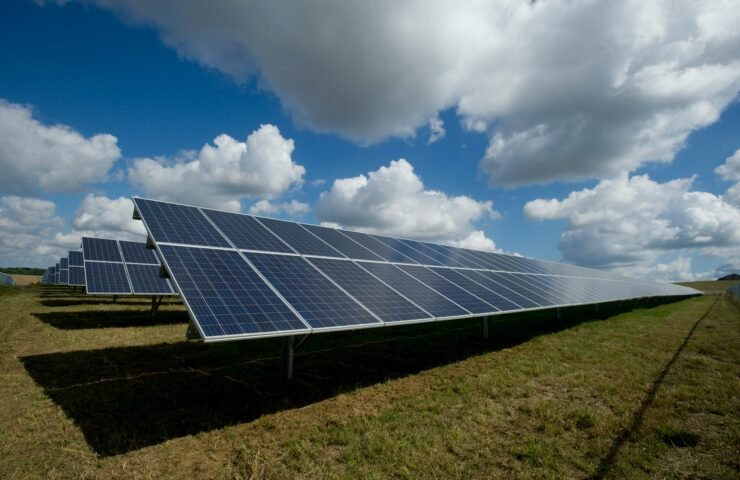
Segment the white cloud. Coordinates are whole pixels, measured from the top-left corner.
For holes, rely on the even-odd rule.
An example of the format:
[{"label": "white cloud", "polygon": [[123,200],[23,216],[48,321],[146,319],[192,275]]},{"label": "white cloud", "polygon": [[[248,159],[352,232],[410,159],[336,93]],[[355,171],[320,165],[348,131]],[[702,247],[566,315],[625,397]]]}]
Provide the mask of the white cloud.
[{"label": "white cloud", "polygon": [[446,134],[444,127],[444,123],[437,115],[429,121],[429,128],[430,132],[427,144],[433,143],[444,138]]},{"label": "white cloud", "polygon": [[727,190],[723,196],[726,201],[740,208],[740,148],[734,152],[734,154],[727,158],[725,163],[717,168],[714,171],[724,179],[737,182]]},{"label": "white cloud", "polygon": [[316,205],[316,214],[322,222],[370,232],[420,239],[442,241],[450,243],[466,241],[470,244],[483,245],[486,249],[495,248],[495,244],[474,228],[475,222],[499,216],[490,201],[478,201],[466,196],[451,197],[441,192],[425,189],[421,178],[415,173],[411,164],[404,159],[400,159],[367,174],[335,180],[328,191],[322,192]]},{"label": "white cloud", "polygon": [[303,215],[309,212],[310,208],[308,204],[295,200],[291,200],[290,202],[274,203],[264,199],[258,201],[249,209],[249,213],[253,215],[266,216],[274,216],[282,214],[286,214],[290,217],[294,217]]},{"label": "white cloud", "polygon": [[317,131],[338,133],[363,144],[391,137],[411,137],[444,110],[454,108],[465,128],[490,134],[490,145],[480,165],[493,185],[511,185],[565,179],[609,177],[649,162],[670,162],[691,132],[714,122],[740,89],[740,9],[734,1],[699,2],[690,0],[550,1],[490,0],[463,3],[440,0],[353,2],[320,1],[286,5],[276,2],[226,2],[122,0],[93,0],[130,21],[150,25],[159,31],[163,41],[182,55],[244,81],[257,74],[262,85],[276,93],[298,122]]},{"label": "white cloud", "polygon": [[66,125],[45,125],[33,118],[33,112],[29,107],[11,103],[0,99],[0,184],[0,192],[24,194],[36,192],[40,189],[49,192],[74,192],[87,183],[104,180],[111,167],[121,154],[116,137],[108,134],[100,134],[87,138]]},{"label": "white cloud", "polygon": [[566,260],[580,265],[600,267],[619,268],[624,271],[644,269],[677,273],[687,264],[679,262],[667,267],[660,267],[656,260],[665,252],[704,252],[711,254],[714,249],[740,249],[740,210],[727,203],[720,197],[711,193],[691,191],[692,179],[679,179],[661,184],[653,181],[646,175],[629,177],[623,174],[614,179],[602,181],[595,187],[573,192],[566,199],[538,199],[527,203],[524,208],[525,215],[531,219],[540,220],[566,219],[567,225],[560,239],[559,247]]},{"label": "white cloud", "polygon": [[2,196],[0,200],[0,266],[18,266],[39,265],[43,264],[39,257],[51,264],[54,257],[62,256],[63,250],[55,246],[48,245],[49,240],[63,225],[63,220],[55,214],[55,204],[49,201],[33,198],[13,196]]},{"label": "white cloud", "polygon": [[294,140],[283,138],[276,126],[263,125],[248,136],[245,142],[240,142],[225,134],[216,137],[213,145],[207,144],[198,152],[185,152],[178,159],[150,158],[136,159],[129,171],[129,180],[147,195],[158,199],[174,201],[235,211],[240,211],[240,199],[259,197],[271,198],[281,195],[291,188],[301,185],[305,171],[304,167],[293,162],[291,155],[294,149]]}]

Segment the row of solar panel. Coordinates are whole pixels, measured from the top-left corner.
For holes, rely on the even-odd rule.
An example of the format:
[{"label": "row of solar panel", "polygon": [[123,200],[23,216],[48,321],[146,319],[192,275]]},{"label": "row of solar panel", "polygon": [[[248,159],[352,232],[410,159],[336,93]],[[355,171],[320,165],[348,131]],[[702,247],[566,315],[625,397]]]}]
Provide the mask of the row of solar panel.
[{"label": "row of solar panel", "polygon": [[259,336],[375,326],[487,315],[518,310],[601,302],[642,296],[671,294],[670,287],[658,285],[650,292],[633,284],[618,281],[524,273],[485,271],[461,268],[428,267],[331,258],[305,257],[293,254],[276,254],[158,244],[164,261],[205,339],[214,340],[238,336]]},{"label": "row of solar panel", "polygon": [[74,286],[85,286],[88,294],[141,295],[171,295],[175,293],[169,280],[160,276],[160,262],[154,250],[147,247],[145,243],[91,238],[85,236],[82,241],[83,251],[70,251],[68,258],[61,258],[59,263],[48,269],[42,281],[46,283]]},{"label": "row of solar panel", "polygon": [[82,242],[87,294],[126,295],[171,295],[175,293],[169,280],[160,275],[160,262],[154,250],[147,247],[145,243],[83,237]]},{"label": "row of solar panel", "polygon": [[590,269],[520,257],[453,247],[412,240],[395,238],[259,217],[135,198],[137,216],[145,218],[148,229],[157,242],[195,246],[204,246],[276,253],[297,253],[302,255],[386,262],[401,264],[481,269],[503,272],[529,273],[571,276],[589,278],[625,279],[619,275]]}]

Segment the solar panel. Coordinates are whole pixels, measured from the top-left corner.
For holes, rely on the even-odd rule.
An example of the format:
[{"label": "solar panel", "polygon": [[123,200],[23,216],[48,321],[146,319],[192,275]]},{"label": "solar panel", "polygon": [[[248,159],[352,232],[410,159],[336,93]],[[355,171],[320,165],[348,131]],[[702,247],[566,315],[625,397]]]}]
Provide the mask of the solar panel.
[{"label": "solar panel", "polygon": [[344,258],[342,254],[296,223],[264,218],[258,218],[259,222],[265,226],[289,245],[297,252],[306,255],[314,255]]},{"label": "solar panel", "polygon": [[398,251],[390,247],[367,234],[345,230],[337,230],[342,234],[353,240],[387,261],[392,262],[415,264],[417,264],[417,262]]},{"label": "solar panel", "polygon": [[131,289],[122,263],[86,261],[85,264],[86,290],[88,294],[99,294],[120,295],[131,294]]},{"label": "solar panel", "polygon": [[172,288],[168,279],[161,276],[160,273],[161,268],[160,265],[137,264],[126,263],[125,265],[131,284],[133,294],[152,295],[170,295],[174,293]]},{"label": "solar panel", "polygon": [[433,272],[491,305],[502,311],[509,311],[523,308],[522,307],[508,299],[499,292],[491,290],[463,275],[460,270],[445,268],[430,268]]},{"label": "solar panel", "polygon": [[382,258],[334,229],[319,226],[302,224],[301,226],[305,228],[318,237],[349,258],[364,260],[382,260]]},{"label": "solar panel", "polygon": [[498,311],[496,307],[484,301],[480,298],[436,274],[431,270],[426,267],[418,266],[405,266],[399,266],[404,271],[436,291],[473,313],[480,314],[492,313]]},{"label": "solar panel", "polygon": [[394,265],[382,263],[358,262],[360,266],[397,291],[434,317],[463,317],[471,313],[406,273]]},{"label": "solar panel", "polygon": [[97,238],[83,237],[82,240],[82,244],[84,260],[89,261],[123,262],[118,245],[117,240],[101,239]]},{"label": "solar panel", "polygon": [[75,266],[82,267],[84,266],[83,255],[82,251],[68,251],[69,266],[71,267]]},{"label": "solar panel", "polygon": [[69,270],[68,279],[68,284],[71,286],[85,286],[85,275],[83,266],[70,266]]},{"label": "solar panel", "polygon": [[285,303],[246,262],[236,251],[165,245],[158,246],[168,270],[174,279],[194,321],[200,330],[203,338],[207,340],[226,339],[233,336],[246,337],[307,333],[311,330]]},{"label": "solar panel", "polygon": [[123,257],[125,264],[134,263],[154,265],[159,265],[160,263],[153,248],[148,248],[146,244],[141,242],[122,241],[118,241]]},{"label": "solar panel", "polygon": [[245,255],[256,268],[301,315],[313,329],[325,329],[339,327],[381,325],[380,321],[322,274],[304,258],[298,256],[250,253]]},{"label": "solar panel", "polygon": [[291,253],[294,251],[277,237],[269,231],[253,217],[249,216],[206,209],[203,209],[203,211],[236,248],[250,250]]},{"label": "solar panel", "polygon": [[[695,290],[625,279],[618,275],[513,256],[264,218],[135,198],[136,212],[144,222],[152,240],[163,259],[173,287],[180,293],[201,336],[208,341],[259,336],[290,336],[312,331],[346,329],[471,316],[484,316],[504,312],[654,295],[695,294]],[[124,251],[127,267],[138,263]],[[136,283],[135,274],[129,271],[130,283]],[[140,270],[157,270],[153,262],[149,268]]]},{"label": "solar panel", "polygon": [[156,201],[134,198],[134,202],[139,215],[143,218],[150,233],[157,241],[190,245],[197,245],[223,247],[230,247],[226,240],[208,220],[198,208]]},{"label": "solar panel", "polygon": [[351,261],[319,258],[311,258],[311,262],[336,283],[386,323],[395,322],[406,322],[424,320],[428,320],[433,317],[423,311],[406,299]]}]

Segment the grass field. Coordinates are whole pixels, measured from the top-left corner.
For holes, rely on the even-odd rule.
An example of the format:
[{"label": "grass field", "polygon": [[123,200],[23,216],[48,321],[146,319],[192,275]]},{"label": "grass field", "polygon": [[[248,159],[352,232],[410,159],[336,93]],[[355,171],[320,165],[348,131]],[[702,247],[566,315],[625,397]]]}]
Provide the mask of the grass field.
[{"label": "grass field", "polygon": [[569,310],[557,321],[551,312],[500,319],[491,325],[489,341],[481,340],[474,320],[313,336],[296,353],[294,382],[280,382],[280,341],[248,341],[208,346],[183,340],[188,316],[178,303],[164,304],[155,320],[149,319],[148,300],[95,298],[70,294],[67,288],[35,285],[0,289],[0,478],[628,478],[739,478],[740,469],[740,307],[721,296],[707,296],[621,313],[602,307],[599,311],[607,320],[593,318],[593,309]]}]

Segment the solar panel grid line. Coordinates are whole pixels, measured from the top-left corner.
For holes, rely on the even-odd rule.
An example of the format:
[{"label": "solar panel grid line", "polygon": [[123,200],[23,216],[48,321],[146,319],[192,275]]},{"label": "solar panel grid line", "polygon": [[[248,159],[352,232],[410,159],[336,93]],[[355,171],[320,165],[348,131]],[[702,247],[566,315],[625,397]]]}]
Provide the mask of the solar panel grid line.
[{"label": "solar panel grid line", "polygon": [[548,298],[545,297],[538,292],[527,286],[523,285],[516,278],[512,277],[513,272],[500,273],[492,272],[481,272],[485,275],[506,286],[513,291],[522,292],[522,294],[528,298],[536,300],[536,302],[542,306],[549,306],[556,305],[557,303]]},{"label": "solar panel grid line", "polygon": [[241,250],[263,251],[273,253],[291,252],[296,253],[294,249],[281,238],[277,236],[258,221],[256,216],[240,214],[215,209],[199,208],[202,212],[227,240],[229,244]]},{"label": "solar panel grid line", "polygon": [[416,261],[391,248],[367,234],[345,230],[337,229],[338,232],[353,241],[361,245],[387,261],[393,263],[415,265],[419,265]]},{"label": "solar panel grid line", "polygon": [[336,229],[332,228],[306,224],[298,224],[331,245],[333,247],[343,253],[348,258],[358,260],[384,261],[382,258],[365,247],[344,235]]},{"label": "solar panel grid line", "polygon": [[308,229],[302,228],[300,224],[262,217],[253,217],[265,228],[288,245],[295,251],[300,254],[308,255],[309,254],[325,256],[333,258],[347,258],[345,255],[320,238],[309,231]]},{"label": "solar panel grid line", "polygon": [[[370,309],[348,291],[336,282],[323,271],[312,264],[318,270],[328,279],[366,309],[372,313],[374,317],[381,321],[384,326],[389,325],[400,325],[410,323],[416,323],[422,320],[403,320],[388,322],[385,321],[378,315]],[[434,320],[435,317],[405,296],[388,285],[380,279],[363,269],[382,284],[389,288],[420,310]],[[351,260],[346,261],[351,261],[362,268],[359,263]],[[313,258],[319,258],[318,256]],[[335,258],[330,260],[336,260]]]},{"label": "solar panel grid line", "polygon": [[[381,319],[385,325],[398,325],[424,322],[434,320],[434,316],[422,309],[392,288],[363,269],[354,261],[347,259],[328,259],[308,258],[306,259],[355,298],[359,302]],[[353,275],[355,282],[348,281]],[[365,274],[365,279],[361,278]],[[353,292],[350,288],[354,288]]]},{"label": "solar panel grid line", "polygon": [[515,303],[524,309],[529,309],[542,307],[543,306],[531,298],[526,297],[518,292],[496,281],[488,276],[487,273],[496,273],[483,270],[460,270],[459,273],[465,276],[488,289],[496,293],[510,301]]},{"label": "solar panel grid line", "polygon": [[306,320],[285,298],[275,287],[249,260],[246,255],[238,249],[228,236],[226,236],[211,218],[204,214],[204,216],[207,220],[226,240],[233,249],[243,260],[259,277],[272,291],[300,320],[309,330],[309,334],[312,330],[312,328]]},{"label": "solar panel grid line", "polygon": [[433,313],[430,309],[431,307],[426,307],[410,297],[411,293],[405,293],[401,291],[396,287],[390,284],[389,281],[381,277],[372,271],[373,267],[363,265],[363,262],[355,262],[362,268],[405,298],[416,305],[421,309],[429,314],[436,320],[447,320],[453,318],[457,318],[461,319],[481,315],[471,312],[451,299],[433,289],[394,265],[386,263],[385,264],[368,262],[368,263],[378,265],[388,265],[395,268],[404,276],[412,281],[417,283],[422,287],[437,295],[447,302],[453,305],[459,309],[461,313],[437,314]]},{"label": "solar panel grid line", "polygon": [[383,243],[392,249],[404,255],[422,265],[429,265],[438,266],[443,265],[442,263],[421,252],[399,239],[373,234],[371,237]]},{"label": "solar panel grid line", "polygon": [[[377,321],[382,326],[386,323],[349,292],[337,283],[309,261],[309,259],[299,255],[289,257],[303,259],[310,268],[354,302]],[[355,324],[339,325],[328,327],[321,327],[311,326],[313,332],[325,332],[339,330],[366,328],[380,326],[375,323],[353,323]],[[256,270],[261,272],[260,265],[255,264],[252,260],[255,256],[262,255],[273,255],[262,252],[254,252],[252,256],[248,256],[250,263],[254,266]],[[290,299],[286,297],[286,302],[292,306]],[[334,258],[320,257],[335,260],[343,260]],[[273,286],[274,282],[267,279]]]},{"label": "solar panel grid line", "polygon": [[441,276],[450,281],[497,308],[503,311],[511,311],[525,308],[509,298],[505,297],[499,293],[464,275],[459,271],[467,269],[444,269],[432,268],[431,270],[436,274]]},{"label": "solar panel grid line", "polygon": [[542,279],[535,279],[533,274],[514,273],[511,275],[520,280],[532,290],[540,294],[541,295],[550,296],[556,299],[557,304],[559,298],[566,299],[572,303],[580,303],[580,299],[568,294],[558,287],[553,287],[546,281]]},{"label": "solar panel grid line", "polygon": [[470,312],[478,315],[489,314],[500,311],[497,307],[442,276],[435,273],[432,269],[425,266],[399,266],[402,270],[423,283],[432,289],[448,298],[453,300]]}]

